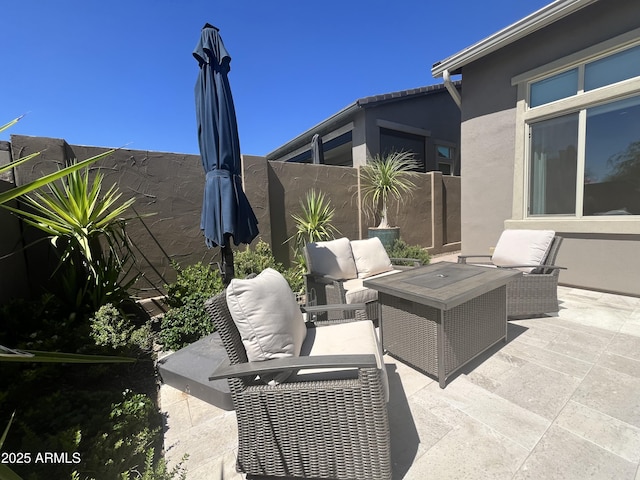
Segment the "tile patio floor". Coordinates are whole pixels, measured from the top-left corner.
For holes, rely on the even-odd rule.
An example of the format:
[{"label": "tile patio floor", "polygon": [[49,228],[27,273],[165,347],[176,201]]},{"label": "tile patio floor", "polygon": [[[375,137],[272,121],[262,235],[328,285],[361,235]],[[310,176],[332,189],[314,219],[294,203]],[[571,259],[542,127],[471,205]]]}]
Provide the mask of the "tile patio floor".
[{"label": "tile patio floor", "polygon": [[[478,359],[440,390],[437,382],[389,356],[384,357],[392,388],[389,409],[394,479],[591,479],[640,480],[640,299],[560,287],[561,310],[557,316],[509,321],[507,343],[498,345]],[[224,411],[163,384],[160,391],[162,411],[166,414],[165,439],[166,457],[172,465],[187,452],[187,480],[244,479],[235,470],[237,432],[234,412]]]}]

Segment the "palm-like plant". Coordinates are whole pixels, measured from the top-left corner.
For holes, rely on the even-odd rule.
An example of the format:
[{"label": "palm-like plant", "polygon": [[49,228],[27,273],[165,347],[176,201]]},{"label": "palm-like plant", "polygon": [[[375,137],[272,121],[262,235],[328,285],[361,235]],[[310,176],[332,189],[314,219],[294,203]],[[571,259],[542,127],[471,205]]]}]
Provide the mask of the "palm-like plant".
[{"label": "palm-like plant", "polygon": [[50,184],[48,194],[38,192],[23,197],[24,202],[31,207],[33,211],[19,210],[9,207],[8,209],[22,216],[27,223],[43,231],[56,241],[61,238],[68,239],[68,244],[61,260],[67,260],[73,252],[79,251],[90,265],[99,260],[102,254],[102,247],[99,242],[100,237],[105,237],[111,243],[122,216],[133,203],[133,198],[116,205],[121,196],[115,184],[101,197],[103,175],[98,172],[91,183],[89,179],[89,173],[87,168],[84,172],[76,171],[68,174],[62,185]]},{"label": "palm-like plant", "polygon": [[307,192],[304,201],[300,200],[300,205],[302,209],[302,214],[291,214],[296,223],[296,233],[286,241],[295,239],[295,244],[299,252],[307,243],[328,240],[334,238],[339,232],[331,223],[335,213],[335,208],[331,207],[330,200],[326,199],[325,194],[312,189]]},{"label": "palm-like plant", "polygon": [[360,167],[361,189],[363,197],[363,202],[370,202],[372,210],[380,216],[380,223],[377,228],[389,228],[387,208],[389,200],[393,198],[400,203],[405,199],[405,195],[410,196],[416,186],[411,179],[416,175],[418,164],[415,160],[413,153],[404,151],[390,153],[383,156],[377,155],[365,165]]},{"label": "palm-like plant", "polygon": [[330,200],[326,199],[325,194],[312,189],[307,192],[305,199],[299,202],[303,213],[291,215],[296,223],[296,233],[286,241],[295,241],[294,246],[294,261],[296,268],[292,269],[290,281],[296,284],[301,292],[303,288],[303,276],[307,270],[305,257],[302,252],[304,247],[307,243],[321,241],[330,240],[340,233],[338,229],[334,227],[332,223],[335,212],[335,208],[331,206]]},{"label": "palm-like plant", "polygon": [[131,253],[124,230],[125,221],[122,217],[135,200],[131,199],[119,203],[121,196],[115,184],[102,195],[103,175],[98,172],[90,182],[88,168],[84,172],[72,171],[59,183],[48,184],[49,193],[36,192],[22,197],[29,209],[6,208],[22,217],[25,222],[46,233],[60,252],[59,269],[62,275],[58,284],[62,297],[80,311],[86,306],[96,309],[108,302],[117,304],[127,297],[127,289],[134,281],[121,284],[120,280],[128,273],[126,265],[130,259]]},{"label": "palm-like plant", "polygon": [[[0,345],[0,362],[34,362],[57,363],[110,363],[133,362],[136,359],[120,357],[82,355],[66,353],[13,350]],[[103,153],[61,169],[53,173],[39,178],[27,184],[12,188],[0,194],[0,205],[21,214],[26,212],[8,207],[6,203],[21,196],[25,195],[81,169],[111,154],[115,150],[109,150]],[[38,156],[42,152],[36,152],[0,167],[0,173],[10,170]],[[0,464],[0,478],[10,480],[22,480],[8,465]],[[0,449],[2,448],[13,419],[13,414],[0,438]],[[17,123],[22,116],[0,126],[0,132],[4,131]]]}]

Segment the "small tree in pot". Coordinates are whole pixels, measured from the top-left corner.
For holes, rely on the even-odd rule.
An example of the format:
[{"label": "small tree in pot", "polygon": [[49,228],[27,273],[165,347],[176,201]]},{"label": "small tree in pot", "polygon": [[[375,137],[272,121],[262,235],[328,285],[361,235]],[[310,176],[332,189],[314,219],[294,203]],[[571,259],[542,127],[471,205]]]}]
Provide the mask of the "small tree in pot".
[{"label": "small tree in pot", "polygon": [[[363,203],[369,203],[372,211],[380,217],[380,223],[375,229],[369,228],[369,236],[376,236],[377,231],[393,229],[396,233],[394,237],[398,236],[398,227],[390,226],[388,218],[388,204],[390,199],[395,199],[399,204],[403,203],[416,187],[412,180],[419,166],[411,152],[401,151],[382,155],[377,155],[364,166],[360,167],[360,178]],[[392,243],[395,238],[390,238],[386,241],[382,238],[383,243]]]}]

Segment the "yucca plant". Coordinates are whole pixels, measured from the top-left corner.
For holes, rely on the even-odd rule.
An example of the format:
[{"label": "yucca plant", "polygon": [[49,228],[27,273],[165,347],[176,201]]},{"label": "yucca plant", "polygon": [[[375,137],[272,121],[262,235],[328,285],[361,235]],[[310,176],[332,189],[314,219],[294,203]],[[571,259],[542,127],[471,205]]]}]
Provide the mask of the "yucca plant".
[{"label": "yucca plant", "polygon": [[381,218],[378,228],[389,228],[387,207],[390,199],[394,199],[401,203],[410,195],[416,186],[411,179],[416,176],[416,171],[419,165],[415,160],[413,152],[400,151],[381,156],[377,155],[365,165],[360,167],[361,190],[364,203],[369,202],[371,206],[371,210]]},{"label": "yucca plant", "polygon": [[329,240],[333,238],[341,232],[331,224],[336,210],[331,206],[331,202],[325,197],[324,193],[312,189],[307,192],[304,201],[299,201],[303,213],[291,215],[296,223],[296,233],[286,241],[294,240],[296,248],[298,252],[308,243],[313,242]]},{"label": "yucca plant", "polygon": [[[111,363],[134,362],[135,359],[122,357],[87,355],[83,355],[68,353],[14,350],[0,345],[0,362],[33,362],[56,363]],[[85,160],[73,164],[48,175],[39,178],[25,185],[14,187],[0,194],[0,206],[11,209],[6,203],[19,197],[25,195],[81,169],[113,153],[114,149],[105,152]],[[0,167],[0,173],[8,171],[38,156],[42,152],[36,152]],[[15,473],[8,465],[0,464],[0,477],[4,480],[21,480],[20,476]],[[13,414],[0,437],[0,450],[1,450],[13,420]],[[24,116],[22,116],[0,126],[0,132],[4,131],[17,123]]]},{"label": "yucca plant", "polygon": [[330,200],[325,197],[324,193],[312,189],[307,192],[305,199],[299,202],[303,213],[291,215],[296,223],[296,233],[286,241],[294,241],[294,261],[295,267],[290,270],[290,282],[295,283],[298,291],[302,291],[304,282],[303,277],[307,270],[303,249],[307,243],[313,242],[330,240],[340,233],[338,229],[333,226],[332,222],[336,209],[332,207]]},{"label": "yucca plant", "polygon": [[4,207],[20,216],[28,224],[46,233],[60,254],[60,260],[56,273],[60,274],[58,285],[60,294],[67,303],[81,311],[87,308],[96,310],[107,302],[118,304],[128,296],[126,291],[136,278],[131,279],[124,285],[119,281],[129,272],[132,256],[125,230],[124,215],[135,199],[120,202],[121,194],[115,184],[103,194],[102,189],[103,175],[99,172],[90,181],[89,170],[73,171],[58,183],[48,184],[48,192],[37,192],[21,197],[27,208]]}]

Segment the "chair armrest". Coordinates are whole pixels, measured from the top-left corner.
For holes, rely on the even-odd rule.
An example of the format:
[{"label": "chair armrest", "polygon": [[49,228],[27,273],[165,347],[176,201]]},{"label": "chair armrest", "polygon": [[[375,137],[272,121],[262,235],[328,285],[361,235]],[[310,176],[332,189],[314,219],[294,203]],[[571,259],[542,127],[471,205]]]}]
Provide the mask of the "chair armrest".
[{"label": "chair armrest", "polygon": [[491,255],[476,254],[473,254],[469,255],[458,255],[458,263],[462,263],[464,264],[468,258],[489,258],[489,259],[493,256]]},{"label": "chair armrest", "polygon": [[405,258],[393,257],[395,258],[390,258],[390,260],[393,265],[398,264],[412,263],[414,267],[423,266],[422,261],[416,258]]},{"label": "chair armrest", "polygon": [[303,313],[322,313],[332,311],[360,310],[366,310],[366,304],[334,304],[332,305],[303,306],[301,306]]},{"label": "chair armrest", "polygon": [[263,374],[279,372],[285,370],[296,370],[322,368],[377,368],[376,358],[374,354],[347,354],[343,355],[323,355],[307,357],[296,357],[278,358],[260,362],[250,362],[232,365],[224,364],[219,367],[209,377],[209,381],[228,378],[263,375]]},{"label": "chair armrest", "polygon": [[559,266],[553,265],[534,265],[528,264],[530,265],[517,265],[495,266],[498,268],[510,269],[517,268],[525,268],[544,269],[548,269],[565,270],[568,268],[566,267]]},{"label": "chair armrest", "polygon": [[343,280],[339,280],[329,276],[319,275],[318,275],[311,273],[307,273],[303,275],[308,279],[309,279],[313,282],[324,284],[330,284],[334,282],[343,282]]}]

